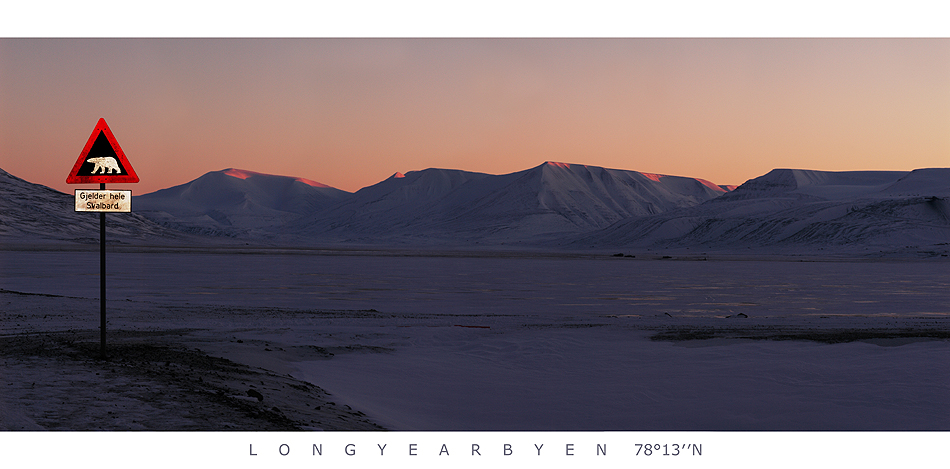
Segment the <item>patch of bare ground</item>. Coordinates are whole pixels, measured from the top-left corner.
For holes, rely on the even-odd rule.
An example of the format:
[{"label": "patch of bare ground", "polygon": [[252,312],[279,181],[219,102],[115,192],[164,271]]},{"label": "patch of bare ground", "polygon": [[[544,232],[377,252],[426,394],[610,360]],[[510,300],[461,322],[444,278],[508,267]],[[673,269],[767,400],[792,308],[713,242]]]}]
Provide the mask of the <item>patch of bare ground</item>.
[{"label": "patch of bare ground", "polygon": [[333,402],[333,397],[318,386],[267,370],[212,356],[177,342],[179,331],[110,331],[107,360],[101,359],[98,330],[52,333],[23,333],[0,338],[0,392],[7,414],[0,413],[0,429],[23,430],[271,431],[317,430],[384,430],[360,412]]},{"label": "patch of bare ground", "polygon": [[655,341],[671,341],[675,342],[716,339],[773,340],[783,341],[790,340],[810,341],[830,344],[860,341],[885,346],[896,346],[914,342],[933,340],[950,340],[950,331],[942,328],[874,328],[856,329],[834,328],[810,328],[767,326],[730,327],[716,326],[675,326],[659,330],[650,337]]}]

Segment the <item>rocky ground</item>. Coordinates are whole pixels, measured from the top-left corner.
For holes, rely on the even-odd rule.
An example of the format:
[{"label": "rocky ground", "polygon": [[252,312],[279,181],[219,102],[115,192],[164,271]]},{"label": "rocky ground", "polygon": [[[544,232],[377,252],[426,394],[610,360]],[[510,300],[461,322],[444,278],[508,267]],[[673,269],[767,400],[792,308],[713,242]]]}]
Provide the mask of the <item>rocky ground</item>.
[{"label": "rocky ground", "polygon": [[186,346],[181,339],[188,336],[187,330],[145,331],[109,331],[108,359],[101,359],[98,330],[79,330],[62,332],[29,332],[0,337],[0,429],[15,430],[143,430],[153,431],[377,430],[383,429],[356,410],[333,402],[333,397],[317,386],[271,371],[212,356],[200,350]]}]

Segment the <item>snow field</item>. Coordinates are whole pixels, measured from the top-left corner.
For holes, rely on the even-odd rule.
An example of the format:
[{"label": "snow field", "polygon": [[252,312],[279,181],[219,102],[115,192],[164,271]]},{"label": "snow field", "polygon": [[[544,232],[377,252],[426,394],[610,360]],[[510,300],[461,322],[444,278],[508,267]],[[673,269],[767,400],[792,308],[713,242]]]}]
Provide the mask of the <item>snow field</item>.
[{"label": "snow field", "polygon": [[[403,253],[194,254],[167,252],[110,253],[109,258],[109,331],[180,331],[183,346],[309,381],[386,428],[414,430],[943,430],[950,428],[950,342],[946,339],[950,274],[940,261],[876,262],[685,261],[526,255],[407,255]],[[0,284],[5,318],[0,335],[98,328],[97,267],[94,252],[0,252]],[[827,344],[840,330],[866,333],[855,341]],[[683,331],[703,331],[708,340],[684,340]],[[23,422],[22,411],[5,404],[4,414]],[[752,340],[794,336],[801,340]]]}]

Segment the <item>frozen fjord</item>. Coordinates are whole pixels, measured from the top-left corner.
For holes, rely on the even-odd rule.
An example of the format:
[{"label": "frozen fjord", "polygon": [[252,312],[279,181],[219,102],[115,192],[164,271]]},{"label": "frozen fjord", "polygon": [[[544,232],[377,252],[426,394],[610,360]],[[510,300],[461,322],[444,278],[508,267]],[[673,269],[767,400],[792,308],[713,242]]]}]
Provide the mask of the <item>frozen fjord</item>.
[{"label": "frozen fjord", "polygon": [[[302,254],[236,253],[226,254],[119,252],[109,254],[109,298],[116,306],[109,320],[111,329],[184,328],[206,331],[192,336],[208,352],[280,368],[320,386],[388,428],[446,430],[617,430],[621,429],[882,430],[950,428],[950,343],[938,337],[864,336],[862,341],[835,343],[835,331],[946,330],[949,276],[944,261],[884,262],[665,261],[583,256],[501,255],[410,255],[388,252]],[[0,289],[96,299],[98,279],[94,252],[1,252]],[[90,301],[89,312],[76,312],[55,327],[97,328],[97,302]],[[819,340],[752,341],[771,334],[773,338],[815,338]],[[706,340],[676,340],[697,337],[675,333],[700,330]]]}]

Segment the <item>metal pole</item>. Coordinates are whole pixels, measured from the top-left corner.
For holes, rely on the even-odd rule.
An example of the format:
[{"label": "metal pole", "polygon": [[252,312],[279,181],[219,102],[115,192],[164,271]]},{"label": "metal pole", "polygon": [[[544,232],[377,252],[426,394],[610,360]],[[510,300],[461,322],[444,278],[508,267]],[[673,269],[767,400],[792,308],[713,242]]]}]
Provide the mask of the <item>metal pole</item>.
[{"label": "metal pole", "polygon": [[[106,231],[105,212],[100,212],[100,339],[101,345],[100,350],[102,359],[106,359],[106,253],[105,249],[106,245]],[[100,190],[105,190],[106,183],[100,183]]]}]

